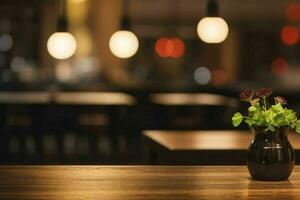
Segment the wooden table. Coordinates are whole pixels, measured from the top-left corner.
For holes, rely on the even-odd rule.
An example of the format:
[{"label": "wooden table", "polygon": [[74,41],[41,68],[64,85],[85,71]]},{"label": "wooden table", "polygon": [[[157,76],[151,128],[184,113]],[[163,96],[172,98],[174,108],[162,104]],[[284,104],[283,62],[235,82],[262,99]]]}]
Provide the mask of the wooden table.
[{"label": "wooden table", "polygon": [[45,104],[50,103],[51,97],[51,93],[49,92],[38,91],[36,92],[0,92],[0,103],[3,104]]},{"label": "wooden table", "polygon": [[245,166],[204,166],[198,167],[142,166],[44,166],[2,166],[0,169],[0,199],[11,200],[16,199],[23,200],[27,199],[50,200],[91,200],[95,199],[112,200],[159,200],[170,199],[174,200],[223,199],[227,200],[240,199],[300,199],[300,167],[296,166],[289,180],[280,182],[269,182],[255,181],[251,179]]},{"label": "wooden table", "polygon": [[3,104],[47,104],[51,103],[67,105],[99,105],[103,106],[108,105],[116,105],[120,106],[121,105],[130,106],[135,105],[136,101],[134,97],[128,94],[120,92],[49,92],[38,91],[34,92],[0,92],[0,103]]},{"label": "wooden table", "polygon": [[121,105],[130,106],[135,105],[136,101],[134,97],[125,93],[117,92],[58,92],[53,94],[53,98],[55,103],[59,104],[76,105]]},{"label": "wooden table", "polygon": [[238,100],[235,98],[225,96],[216,94],[204,93],[153,93],[149,96],[150,101],[155,104],[169,106],[188,106],[195,105],[199,106],[200,105],[217,106],[236,107],[238,104]]},{"label": "wooden table", "polygon": [[[211,129],[214,127],[227,128],[227,126],[222,122],[221,118],[227,118],[227,113],[232,113],[237,108],[239,104],[239,100],[233,97],[210,93],[182,93],[167,92],[163,93],[153,93],[149,94],[149,101],[160,113],[160,119],[165,121],[158,126],[164,129],[179,129],[200,128]],[[218,113],[219,120],[216,122],[212,122],[215,117],[215,113]]]},{"label": "wooden table", "polygon": [[[253,138],[253,134],[248,131],[235,131],[229,130],[231,131],[144,131],[143,136],[145,142],[150,149],[150,163],[153,164],[222,164],[245,164],[245,160],[246,152],[250,143]],[[292,132],[289,135],[289,139],[295,150],[296,156],[296,164],[300,163],[300,135]]]}]

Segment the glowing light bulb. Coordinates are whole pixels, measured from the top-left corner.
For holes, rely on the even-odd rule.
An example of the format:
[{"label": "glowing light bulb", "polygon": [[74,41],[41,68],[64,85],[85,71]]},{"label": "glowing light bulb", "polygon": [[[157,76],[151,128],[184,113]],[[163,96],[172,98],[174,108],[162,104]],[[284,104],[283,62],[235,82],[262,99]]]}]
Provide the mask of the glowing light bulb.
[{"label": "glowing light bulb", "polygon": [[137,52],[139,45],[138,39],[137,38],[135,34],[129,31],[121,30],[123,31],[118,31],[114,33],[111,37],[109,41],[109,47],[111,51],[116,57],[123,58],[127,58],[131,57]]},{"label": "glowing light bulb", "polygon": [[202,40],[207,43],[219,43],[223,42],[226,38],[229,32],[229,30],[228,26],[226,22],[223,18],[217,17],[203,17],[205,18],[201,19],[197,26],[197,32],[201,40]]},{"label": "glowing light bulb", "polygon": [[75,39],[73,35],[67,32],[57,32],[53,34],[52,34],[48,40],[47,44],[47,48],[50,55],[55,58],[58,59],[66,59],[70,57],[75,53],[77,46],[76,40]]}]

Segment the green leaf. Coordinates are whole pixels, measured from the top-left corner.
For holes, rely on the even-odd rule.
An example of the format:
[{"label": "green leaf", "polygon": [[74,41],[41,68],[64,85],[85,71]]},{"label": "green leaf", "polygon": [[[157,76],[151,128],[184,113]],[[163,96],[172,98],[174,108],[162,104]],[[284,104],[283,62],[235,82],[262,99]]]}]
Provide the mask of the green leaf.
[{"label": "green leaf", "polygon": [[300,120],[297,120],[296,124],[296,128],[295,129],[297,133],[300,133]]},{"label": "green leaf", "polygon": [[279,113],[280,114],[275,115],[273,119],[273,122],[274,126],[278,127],[282,126],[287,125],[287,123],[286,119],[284,115]]},{"label": "green leaf", "polygon": [[237,114],[236,112],[232,118],[232,123],[234,127],[236,127],[240,125],[243,119],[243,117],[241,113],[237,112]]},{"label": "green leaf", "polygon": [[267,123],[271,123],[273,120],[273,118],[275,114],[272,109],[267,110],[264,114],[265,114],[265,120]]},{"label": "green leaf", "polygon": [[273,126],[270,124],[269,123],[266,129],[264,130],[269,131],[270,131],[274,132],[275,130],[274,126]]},{"label": "green leaf", "polygon": [[257,125],[257,122],[252,118],[247,118],[245,121],[248,125],[250,127],[254,125]]},{"label": "green leaf", "polygon": [[292,114],[288,114],[286,117],[286,118],[289,122],[293,122],[297,120],[297,115],[296,117],[295,113],[290,113]]},{"label": "green leaf", "polygon": [[284,112],[284,110],[281,104],[275,104],[277,105],[272,105],[272,107],[273,111],[277,113],[280,112]]},{"label": "green leaf", "polygon": [[[248,116],[244,117],[239,112],[235,113],[232,119],[232,123],[234,127],[239,126],[244,119],[245,123],[250,126],[264,127],[266,131],[270,131],[274,132],[278,127],[283,127],[287,126],[291,129],[296,130],[296,132],[300,133],[300,119],[298,120],[296,113],[291,109],[284,107],[286,100],[281,97],[275,97],[275,104],[270,105],[267,98],[271,90],[267,88],[268,89],[263,89],[259,90],[257,96],[262,98],[251,99],[245,94],[247,93],[241,95],[245,98],[241,99],[246,99],[246,95],[249,102],[249,99],[251,104],[248,110]],[[251,91],[246,94],[251,94]]]},{"label": "green leaf", "polygon": [[249,112],[256,112],[257,110],[258,109],[254,106],[250,106],[248,109]]}]

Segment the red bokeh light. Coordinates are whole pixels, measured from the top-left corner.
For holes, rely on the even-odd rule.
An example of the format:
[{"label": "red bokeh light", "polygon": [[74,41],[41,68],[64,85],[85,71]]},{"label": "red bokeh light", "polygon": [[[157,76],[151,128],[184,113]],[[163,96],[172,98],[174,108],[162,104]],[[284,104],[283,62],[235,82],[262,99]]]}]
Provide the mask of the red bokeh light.
[{"label": "red bokeh light", "polygon": [[178,58],[182,56],[183,56],[183,55],[185,51],[185,46],[183,42],[180,38],[171,38],[173,48],[172,50],[172,54],[171,52],[170,57]]},{"label": "red bokeh light", "polygon": [[160,38],[156,41],[155,46],[155,50],[158,55],[162,57],[168,57],[169,53],[167,52],[167,48],[169,45],[168,46],[169,40],[170,39],[163,37],[161,38]]},{"label": "red bokeh light", "polygon": [[283,58],[279,57],[277,58],[276,58],[272,61],[271,66],[271,70],[274,75],[275,73],[275,75],[280,77],[285,75],[286,73],[287,75],[288,70],[289,66],[288,68],[288,62]]},{"label": "red bokeh light", "polygon": [[172,41],[169,39],[167,39],[167,41],[164,48],[165,48],[165,50],[167,57],[171,55],[173,51],[174,48],[173,45]]},{"label": "red bokeh light", "polygon": [[298,42],[299,38],[299,32],[297,28],[293,26],[284,26],[281,31],[281,38],[284,43],[288,45],[292,45]]},{"label": "red bokeh light", "polygon": [[158,39],[155,44],[155,50],[158,55],[162,57],[169,57],[178,58],[184,55],[185,50],[185,46],[183,42],[180,38],[174,37],[172,38],[162,37]]},{"label": "red bokeh light", "polygon": [[292,21],[299,21],[300,19],[300,4],[298,3],[290,3],[287,8],[286,11],[287,18]]},{"label": "red bokeh light", "polygon": [[211,75],[211,81],[213,85],[223,85],[227,80],[227,76],[225,72],[223,71],[225,70],[219,69],[214,69],[216,70],[212,70]]}]

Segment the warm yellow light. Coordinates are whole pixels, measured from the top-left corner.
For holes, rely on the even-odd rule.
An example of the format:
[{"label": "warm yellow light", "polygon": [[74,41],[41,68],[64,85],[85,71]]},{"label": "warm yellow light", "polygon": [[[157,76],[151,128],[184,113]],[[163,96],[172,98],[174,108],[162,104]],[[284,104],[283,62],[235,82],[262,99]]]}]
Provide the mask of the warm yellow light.
[{"label": "warm yellow light", "polygon": [[219,17],[203,17],[205,18],[201,19],[197,26],[197,32],[201,40],[202,40],[207,43],[219,43],[223,42],[226,38],[228,34],[229,30],[228,26],[225,20]]},{"label": "warm yellow light", "polygon": [[55,67],[55,76],[59,81],[64,82],[70,80],[72,76],[72,67],[70,62],[66,61],[62,61],[58,63]]},{"label": "warm yellow light", "polygon": [[69,2],[77,4],[86,2],[86,0],[69,0]]},{"label": "warm yellow light", "polygon": [[75,38],[70,33],[66,32],[57,32],[53,34],[52,34],[48,40],[47,45],[47,47],[49,54],[53,57],[57,59],[66,59],[70,57],[75,53],[77,45],[76,42]]},{"label": "warm yellow light", "polygon": [[137,52],[139,45],[138,39],[137,38],[135,34],[129,31],[127,31],[121,30],[123,31],[118,31],[114,33],[111,37],[109,41],[109,47],[112,53],[116,56],[120,58],[127,58],[131,57]]}]

